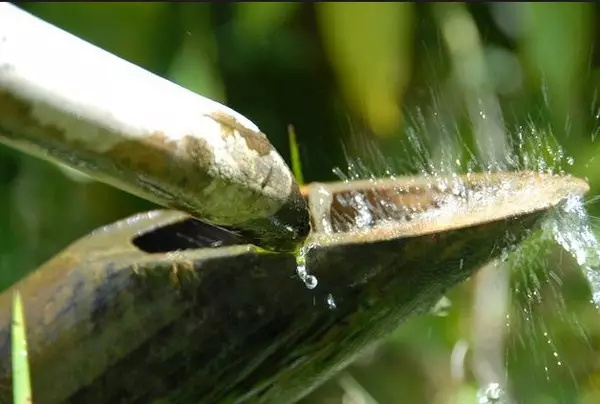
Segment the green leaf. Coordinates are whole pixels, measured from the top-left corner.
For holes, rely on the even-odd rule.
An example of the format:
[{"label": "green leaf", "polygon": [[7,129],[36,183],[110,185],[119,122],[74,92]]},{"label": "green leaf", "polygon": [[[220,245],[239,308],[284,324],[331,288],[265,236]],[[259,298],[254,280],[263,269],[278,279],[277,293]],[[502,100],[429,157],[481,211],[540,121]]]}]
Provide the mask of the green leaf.
[{"label": "green leaf", "polygon": [[302,170],[302,164],[298,146],[296,138],[296,134],[293,126],[289,124],[288,129],[289,139],[290,151],[292,166],[292,170],[297,181],[299,185],[304,185],[304,180]]},{"label": "green leaf", "polygon": [[409,80],[412,59],[413,4],[396,2],[382,3],[349,3],[323,2],[315,4],[320,28],[327,54],[348,102],[366,121],[376,134],[386,135],[398,130],[402,119],[400,106],[403,91]]},{"label": "green leaf", "polygon": [[300,2],[235,2],[235,19],[236,29],[241,37],[248,39],[263,40],[281,28],[303,3]]},{"label": "green leaf", "polygon": [[535,3],[521,2],[514,5],[519,11],[524,27],[521,49],[534,86],[544,85],[550,108],[553,112],[557,129],[562,129],[566,119],[570,118],[574,134],[581,128],[576,126],[586,117],[580,115],[582,111],[588,112],[581,103],[581,94],[588,84],[587,80],[581,78],[587,75],[591,46],[593,17],[594,13],[593,4],[581,3]]},{"label": "green leaf", "polygon": [[175,82],[201,95],[220,102],[226,102],[225,89],[217,66],[218,52],[216,41],[210,22],[210,3],[190,3],[179,9],[180,15],[180,24],[184,32],[184,36],[180,45],[175,54],[168,73],[169,78]]},{"label": "green leaf", "polygon": [[163,74],[165,69],[169,64],[177,37],[178,30],[174,5],[167,2],[142,2],[130,3],[126,2],[96,3],[84,2],[58,3],[32,2],[24,5],[25,9],[50,23],[125,59],[159,74]]},{"label": "green leaf", "polygon": [[12,329],[11,330],[12,339],[11,343],[12,347],[12,366],[13,388],[13,400],[14,404],[23,404],[32,402],[29,367],[24,315],[23,316],[22,300],[19,292],[15,291],[13,297]]}]

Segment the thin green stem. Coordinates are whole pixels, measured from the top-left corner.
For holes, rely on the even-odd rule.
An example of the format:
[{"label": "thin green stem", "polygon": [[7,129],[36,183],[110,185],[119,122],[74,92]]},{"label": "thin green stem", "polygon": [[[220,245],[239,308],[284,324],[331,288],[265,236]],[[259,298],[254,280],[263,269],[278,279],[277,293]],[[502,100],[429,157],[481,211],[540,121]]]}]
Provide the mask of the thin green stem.
[{"label": "thin green stem", "polygon": [[297,181],[299,185],[304,185],[304,180],[302,170],[302,165],[295,131],[293,125],[288,125],[288,130],[290,149],[291,158],[292,166],[292,170]]},{"label": "thin green stem", "polygon": [[12,331],[11,329],[12,341],[12,359],[13,393],[13,402],[16,404],[32,403],[32,401],[29,366],[28,361],[28,355],[26,337],[25,324],[20,293],[16,291],[13,296]]}]

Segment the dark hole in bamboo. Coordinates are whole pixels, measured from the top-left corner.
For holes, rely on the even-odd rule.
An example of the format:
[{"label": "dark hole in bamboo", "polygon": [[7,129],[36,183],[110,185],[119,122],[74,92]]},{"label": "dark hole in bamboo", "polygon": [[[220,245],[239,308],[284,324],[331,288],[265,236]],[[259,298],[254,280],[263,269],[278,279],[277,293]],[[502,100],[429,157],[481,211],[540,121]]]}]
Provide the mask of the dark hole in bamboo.
[{"label": "dark hole in bamboo", "polygon": [[132,243],[141,250],[148,253],[162,253],[199,248],[213,248],[232,245],[245,244],[245,242],[229,231],[189,218],[139,235],[132,239]]}]

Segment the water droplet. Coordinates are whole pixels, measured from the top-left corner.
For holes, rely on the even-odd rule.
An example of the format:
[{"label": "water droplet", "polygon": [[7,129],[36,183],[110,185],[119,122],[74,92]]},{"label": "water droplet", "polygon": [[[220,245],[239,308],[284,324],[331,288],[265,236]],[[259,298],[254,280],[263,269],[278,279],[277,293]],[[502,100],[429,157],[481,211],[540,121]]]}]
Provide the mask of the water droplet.
[{"label": "water droplet", "polygon": [[570,156],[566,158],[566,161],[569,166],[573,166],[574,164],[574,158]]},{"label": "water droplet", "polygon": [[304,280],[304,282],[307,288],[309,289],[313,289],[317,286],[318,282],[317,278],[315,276],[311,275],[307,275]]},{"label": "water droplet", "polygon": [[477,393],[477,404],[487,404],[492,403],[499,404],[505,402],[505,394],[503,390],[498,383],[493,382],[481,388]]},{"label": "water droplet", "polygon": [[443,296],[435,305],[430,311],[430,313],[436,316],[443,317],[447,316],[448,314],[449,309],[451,308],[452,304],[451,300],[445,296]]},{"label": "water droplet", "polygon": [[337,307],[333,296],[331,295],[333,294],[328,294],[326,299],[326,303],[327,303],[329,309],[332,310],[336,309],[336,307]]},{"label": "water droplet", "polygon": [[318,282],[317,278],[314,276],[309,274],[306,267],[306,256],[311,247],[310,245],[301,248],[296,258],[296,273],[303,282],[308,289],[313,289],[317,286]]},{"label": "water droplet", "polygon": [[306,269],[304,265],[298,265],[296,271],[298,276],[302,279],[306,278],[307,274]]}]

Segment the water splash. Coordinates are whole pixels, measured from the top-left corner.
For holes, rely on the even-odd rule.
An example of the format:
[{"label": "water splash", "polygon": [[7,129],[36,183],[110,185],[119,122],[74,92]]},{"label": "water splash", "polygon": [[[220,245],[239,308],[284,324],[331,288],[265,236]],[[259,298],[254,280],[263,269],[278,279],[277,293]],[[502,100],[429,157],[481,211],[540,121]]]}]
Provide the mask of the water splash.
[{"label": "water splash", "polygon": [[430,309],[430,314],[440,317],[446,317],[448,314],[452,306],[452,302],[451,301],[448,297],[444,296]]},{"label": "water splash", "polygon": [[477,393],[477,404],[499,404],[506,403],[506,395],[499,383],[492,382],[481,388]]},{"label": "water splash", "polygon": [[596,307],[600,309],[600,245],[591,227],[588,213],[585,208],[584,198],[580,197],[572,197],[567,199],[563,205],[547,223],[547,225],[557,243],[562,246],[565,250],[571,254],[581,268],[590,285],[592,294],[592,302]]},{"label": "water splash", "polygon": [[[505,352],[507,363],[512,359],[521,363],[532,363],[532,377],[545,379],[555,384],[554,371],[561,380],[571,372],[567,358],[561,355],[562,339],[553,327],[561,323],[577,334],[590,346],[587,334],[574,312],[567,307],[563,282],[565,274],[564,269],[553,257],[558,243],[575,258],[591,285],[594,304],[600,303],[600,257],[597,242],[591,230],[582,198],[574,198],[567,201],[546,224],[543,233],[536,242],[524,249],[515,245],[502,251],[502,261],[510,261],[513,275],[518,281],[512,281],[512,316],[507,312],[504,326],[509,327]],[[509,129],[508,151],[503,162],[488,162],[474,155],[465,142],[464,137],[450,116],[445,124],[435,113],[418,112],[407,116],[408,125],[400,149],[394,149],[395,156],[384,155],[387,150],[362,137],[352,153],[346,153],[348,165],[345,171],[336,168],[334,172],[341,181],[364,180],[376,182],[378,178],[394,178],[404,175],[418,175],[427,179],[429,184],[442,190],[446,186],[448,199],[456,201],[470,197],[458,179],[458,174],[491,173],[498,171],[531,171],[550,174],[565,174],[575,163],[575,159],[567,154],[555,137],[553,128],[532,120]],[[409,219],[419,213],[388,205],[376,198],[362,198],[347,194],[338,204],[374,212],[374,217],[361,216],[365,225],[375,222],[385,225],[385,219],[396,222]],[[498,383],[490,383],[479,390],[478,403],[502,403],[509,399]],[[511,366],[507,366],[508,382],[512,385]],[[557,317],[558,322],[548,323],[549,315]],[[509,352],[517,353],[510,360]],[[456,208],[448,204],[448,211]]]},{"label": "water splash", "polygon": [[[571,376],[571,381],[575,387],[577,382],[573,375],[574,371],[567,360],[561,356],[565,337],[564,330],[569,328],[571,337],[576,339],[575,343],[590,347],[587,333],[575,312],[568,308],[564,290],[568,265],[560,260],[561,253],[556,249],[562,249],[555,239],[556,232],[563,227],[555,221],[560,218],[562,208],[557,208],[553,215],[548,218],[542,229],[519,246],[509,259],[512,281],[512,301],[511,314],[507,314],[506,323],[508,330],[507,341],[505,353],[508,366],[530,367],[531,383],[547,383],[550,389],[562,389],[568,381],[564,378]],[[556,383],[556,378],[565,382]]]}]

